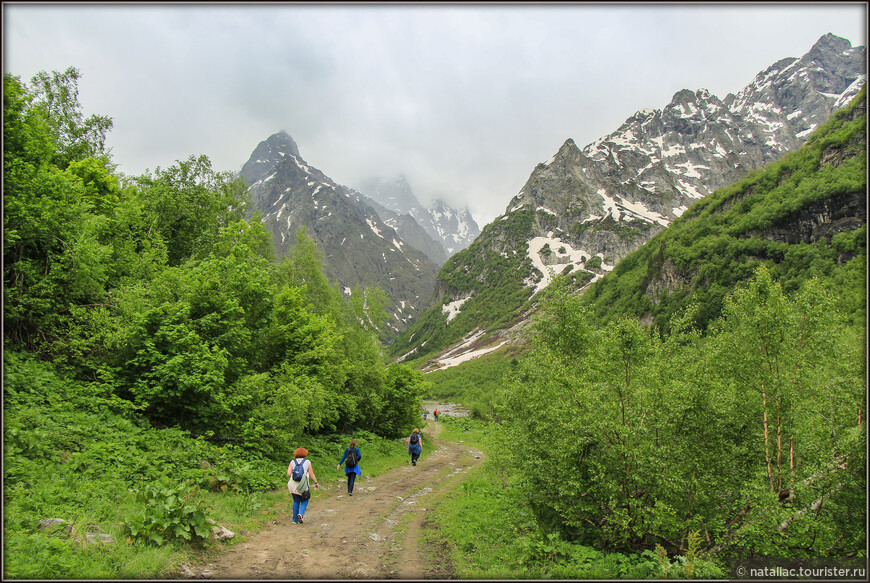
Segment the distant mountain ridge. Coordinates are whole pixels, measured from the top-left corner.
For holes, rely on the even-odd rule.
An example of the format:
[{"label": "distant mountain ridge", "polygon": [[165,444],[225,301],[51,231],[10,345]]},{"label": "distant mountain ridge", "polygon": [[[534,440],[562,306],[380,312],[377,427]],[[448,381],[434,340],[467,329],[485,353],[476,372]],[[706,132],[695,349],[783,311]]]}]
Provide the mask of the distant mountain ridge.
[{"label": "distant mountain ridge", "polygon": [[239,173],[251,189],[251,214],[258,211],[262,214],[261,220],[271,233],[278,258],[283,257],[294,242],[297,230],[303,226],[325,256],[325,269],[330,280],[348,294],[355,288],[379,286],[390,299],[386,308],[390,318],[387,323],[393,335],[400,332],[417,313],[418,309],[431,297],[438,266],[420,250],[403,240],[393,228],[384,222],[365,196],[354,190],[338,184],[303,159],[295,142],[284,130],[260,142]]},{"label": "distant mountain ridge", "polygon": [[440,199],[433,200],[428,207],[418,201],[404,175],[391,179],[380,177],[364,181],[357,189],[396,215],[410,215],[426,232],[432,239],[441,244],[447,257],[469,246],[481,232],[467,207],[462,209],[456,209]]},{"label": "distant mountain ridge", "polygon": [[569,138],[549,161],[538,165],[502,215],[496,218],[468,248],[450,258],[439,273],[433,306],[394,345],[395,355],[427,354],[469,338],[483,330],[504,329],[523,320],[529,298],[547,286],[555,274],[571,273],[577,287],[583,288],[612,270],[619,261],[665,228],[697,201],[715,190],[732,183],[803,144],[814,129],[858,93],[865,80],[866,49],[829,34],[822,37],[803,57],[782,59],[758,75],[750,85],[722,100],[705,90],[680,90],[662,110],[642,109],[626,120],[616,131],[581,149]]},{"label": "distant mountain ridge", "polygon": [[384,223],[391,227],[408,243],[425,253],[434,264],[439,267],[447,260],[447,254],[442,244],[433,239],[427,231],[409,214],[401,214],[387,208],[371,198],[366,196],[365,201],[374,208]]}]

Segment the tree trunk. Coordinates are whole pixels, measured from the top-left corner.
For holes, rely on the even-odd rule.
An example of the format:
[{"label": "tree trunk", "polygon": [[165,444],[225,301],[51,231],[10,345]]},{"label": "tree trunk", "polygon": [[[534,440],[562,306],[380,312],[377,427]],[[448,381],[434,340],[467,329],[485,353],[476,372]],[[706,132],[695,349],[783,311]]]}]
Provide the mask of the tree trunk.
[{"label": "tree trunk", "polygon": [[[777,483],[776,488],[778,492],[782,487],[782,428],[780,412],[777,410]],[[778,404],[778,398],[777,401],[777,409],[779,409]]]},{"label": "tree trunk", "polygon": [[766,405],[767,399],[765,385],[762,381],[763,411],[764,439],[765,445],[765,454],[768,478],[769,478],[769,484],[771,491],[775,491],[771,465],[769,441],[768,419]]}]

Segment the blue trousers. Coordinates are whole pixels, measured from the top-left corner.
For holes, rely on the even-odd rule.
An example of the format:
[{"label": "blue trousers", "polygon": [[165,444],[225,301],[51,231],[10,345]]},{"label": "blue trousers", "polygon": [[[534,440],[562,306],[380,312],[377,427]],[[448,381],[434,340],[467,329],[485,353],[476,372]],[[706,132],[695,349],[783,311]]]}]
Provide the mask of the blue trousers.
[{"label": "blue trousers", "polygon": [[302,500],[301,496],[297,494],[292,494],[293,502],[293,523],[298,523],[298,516],[300,515],[304,516],[305,511],[310,500]]}]

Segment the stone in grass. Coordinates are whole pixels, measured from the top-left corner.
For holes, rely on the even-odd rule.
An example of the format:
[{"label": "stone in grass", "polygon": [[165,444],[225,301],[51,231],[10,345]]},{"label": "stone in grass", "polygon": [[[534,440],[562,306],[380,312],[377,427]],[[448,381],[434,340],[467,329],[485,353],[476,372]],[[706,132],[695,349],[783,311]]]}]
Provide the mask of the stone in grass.
[{"label": "stone in grass", "polygon": [[215,539],[224,540],[233,538],[236,535],[231,531],[222,526],[216,526],[212,528],[212,534]]},{"label": "stone in grass", "polygon": [[72,531],[72,525],[66,522],[65,520],[57,518],[51,518],[47,519],[43,519],[39,521],[39,529],[42,530],[52,529],[53,530],[63,530],[68,533]]},{"label": "stone in grass", "polygon": [[105,544],[110,544],[114,542],[114,539],[111,535],[102,533],[86,533],[86,538],[87,542],[99,542]]}]

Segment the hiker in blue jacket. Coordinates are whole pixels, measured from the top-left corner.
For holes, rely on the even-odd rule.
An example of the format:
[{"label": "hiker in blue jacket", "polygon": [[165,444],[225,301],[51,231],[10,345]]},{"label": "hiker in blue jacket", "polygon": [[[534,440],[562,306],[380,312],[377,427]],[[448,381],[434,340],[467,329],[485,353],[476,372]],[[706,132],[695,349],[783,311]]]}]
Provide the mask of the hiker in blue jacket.
[{"label": "hiker in blue jacket", "polygon": [[348,480],[347,487],[349,496],[353,496],[353,489],[356,477],[361,474],[359,460],[362,458],[360,449],[356,447],[356,441],[352,439],[349,443],[349,447],[344,450],[344,454],[336,467],[338,470],[344,462],[345,464],[345,472]]},{"label": "hiker in blue jacket", "polygon": [[420,434],[419,429],[415,428],[407,440],[408,446],[408,451],[411,457],[411,464],[416,467],[416,462],[422,451],[422,437]]}]

